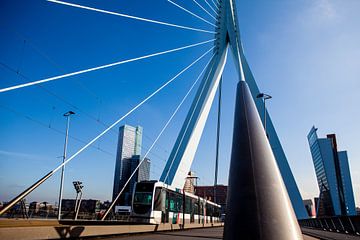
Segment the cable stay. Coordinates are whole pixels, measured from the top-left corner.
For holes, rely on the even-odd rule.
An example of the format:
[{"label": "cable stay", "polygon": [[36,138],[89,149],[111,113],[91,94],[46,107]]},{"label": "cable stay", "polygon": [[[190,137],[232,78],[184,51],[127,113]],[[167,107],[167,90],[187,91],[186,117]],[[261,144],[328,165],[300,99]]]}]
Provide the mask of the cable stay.
[{"label": "cable stay", "polygon": [[210,22],[194,13],[185,8],[174,2],[170,0],[166,0],[175,6],[190,14],[195,17],[209,24],[214,27],[216,27],[216,25]]},{"label": "cable stay", "polygon": [[213,58],[214,54],[209,61],[203,69],[186,94],[176,108],[162,129],[154,141],[145,154],[142,158],[142,159],[132,173],[128,179],[125,183],[121,190],[111,204],[103,216],[101,220],[105,220],[107,216],[118,200],[122,193],[129,183],[141,165],[145,160],[149,153],[155,145],[174,117],[195,86],[205,70]]},{"label": "cable stay", "polygon": [[[40,85],[38,85],[39,88],[48,94],[52,96],[66,104],[71,107],[82,113],[90,119],[99,124],[105,127],[108,127],[109,125],[102,121],[100,119],[89,113],[80,108],[63,97],[51,91],[45,87]],[[22,78],[27,80],[31,80],[29,78],[8,65],[0,61],[0,65],[12,72],[18,75]],[[152,142],[152,140],[150,137],[143,133],[143,136],[148,140]],[[111,132],[117,136],[118,132],[114,129],[113,128]],[[158,144],[157,146],[162,148],[166,153],[167,151],[168,150]],[[60,130],[52,129],[58,132],[62,134],[66,134],[62,132],[58,131]],[[86,143],[85,141],[79,140],[79,142]],[[23,114],[22,114],[25,118],[30,118]],[[10,110],[13,112],[16,113],[14,109],[14,111]],[[145,150],[142,146],[141,149]],[[4,108],[8,108],[6,107],[4,106]],[[157,157],[159,157],[160,158],[158,154]],[[51,126],[48,127],[51,128]],[[166,161],[166,159],[163,160]]]},{"label": "cable stay", "polygon": [[[62,66],[61,66],[52,59],[51,59],[49,55],[37,46],[33,41],[33,40],[26,36],[21,33],[20,33],[13,29],[9,29],[8,27],[4,26],[4,28],[5,28],[17,38],[25,43],[33,49],[38,55],[42,57],[59,70],[62,71],[66,72]],[[74,82],[91,96],[97,101],[101,103],[101,99],[91,90],[84,84],[80,81],[74,80]],[[19,73],[17,72],[15,71],[15,73]]]},{"label": "cable stay", "polygon": [[205,2],[213,12],[217,15],[218,15],[218,12],[209,4],[207,0],[204,0]]},{"label": "cable stay", "polygon": [[130,15],[114,12],[96,8],[86,6],[82,5],[65,2],[56,0],[46,0],[49,2],[65,5],[79,8],[98,12],[114,15],[118,16],[137,20],[164,25],[172,27],[174,27],[182,29],[195,31],[200,32],[215,34],[215,32],[202,29],[185,26],[181,25],[164,22],[145,18]]},{"label": "cable stay", "polygon": [[217,21],[216,17],[214,16],[209,12],[200,4],[195,0],[192,1],[197,5],[210,16],[216,21]]},{"label": "cable stay", "polygon": [[189,65],[182,70],[164,84],[153,92],[125,114],[117,120],[111,125],[99,134],[80,149],[77,152],[67,159],[57,167],[48,173],[43,177],[12,200],[11,200],[7,206],[0,210],[0,216],[5,212],[12,207],[19,201],[29,194],[64,166],[72,160],[91,145],[108,132],[120,122],[141,106],[172,82],[185,72],[196,63],[199,61],[215,48],[214,46],[204,53]]},{"label": "cable stay", "polygon": [[[171,167],[172,168],[175,158],[178,153],[179,147],[176,151],[176,152],[172,159],[169,167],[166,173],[166,174],[165,178],[163,182],[167,183],[166,182],[170,172]],[[200,99],[200,94],[196,100],[196,106],[199,103]],[[211,71],[209,71],[206,77],[206,81],[208,81],[210,74]],[[204,84],[201,90],[201,92],[203,92],[206,84]],[[186,127],[187,129],[190,123],[190,121],[189,121],[187,126]],[[184,136],[182,136],[181,143],[183,140]],[[213,68],[214,64],[211,66],[211,70]],[[191,118],[193,117],[193,113],[195,112],[192,112],[192,114]],[[182,169],[178,168],[179,169],[181,170]],[[170,158],[169,159],[170,161]]]},{"label": "cable stay", "polygon": [[211,42],[215,42],[215,38],[210,40],[205,41],[198,43],[189,45],[182,47],[177,48],[156,53],[130,59],[120,61],[108,64],[82,70],[57,76],[52,77],[39,80],[27,83],[21,84],[6,88],[0,89],[0,93],[26,87],[39,84],[56,80],[64,78],[81,74],[89,72],[107,68],[123,64],[140,60],[156,56],[163,55],[169,53],[178,51],[202,45]]},{"label": "cable stay", "polygon": [[218,11],[219,9],[218,4],[214,2],[216,1],[212,0],[211,0],[213,4],[216,8]]}]

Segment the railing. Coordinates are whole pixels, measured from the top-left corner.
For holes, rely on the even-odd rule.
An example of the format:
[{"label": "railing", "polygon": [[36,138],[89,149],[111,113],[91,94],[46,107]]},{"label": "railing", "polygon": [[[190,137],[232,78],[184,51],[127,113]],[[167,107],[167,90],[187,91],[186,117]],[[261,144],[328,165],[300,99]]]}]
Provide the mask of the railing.
[{"label": "railing", "polygon": [[299,220],[300,227],[304,227],[324,230],[327,231],[337,232],[341,233],[350,234],[360,235],[360,217],[359,215],[357,216],[350,216],[328,217],[316,218]]}]

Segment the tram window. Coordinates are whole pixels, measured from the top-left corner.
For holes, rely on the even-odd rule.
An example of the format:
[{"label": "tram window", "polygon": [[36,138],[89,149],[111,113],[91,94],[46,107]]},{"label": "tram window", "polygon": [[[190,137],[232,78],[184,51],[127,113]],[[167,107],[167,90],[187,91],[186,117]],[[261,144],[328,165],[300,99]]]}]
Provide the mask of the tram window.
[{"label": "tram window", "polygon": [[191,213],[192,207],[192,202],[190,197],[186,196],[185,199],[185,213],[187,213],[187,214]]},{"label": "tram window", "polygon": [[196,199],[192,199],[192,204],[193,208],[192,211],[194,214],[198,214],[198,204]]},{"label": "tram window", "polygon": [[182,212],[183,206],[183,200],[182,195],[177,193],[176,196],[176,209],[178,212]]},{"label": "tram window", "polygon": [[136,192],[134,196],[134,204],[138,204],[151,205],[152,201],[152,192]]},{"label": "tram window", "polygon": [[173,212],[177,211],[176,206],[176,199],[174,193],[170,192],[169,195],[169,210],[171,211],[175,211]]},{"label": "tram window", "polygon": [[162,209],[162,200],[161,189],[162,188],[158,187],[155,189],[154,204],[154,210],[161,211]]}]

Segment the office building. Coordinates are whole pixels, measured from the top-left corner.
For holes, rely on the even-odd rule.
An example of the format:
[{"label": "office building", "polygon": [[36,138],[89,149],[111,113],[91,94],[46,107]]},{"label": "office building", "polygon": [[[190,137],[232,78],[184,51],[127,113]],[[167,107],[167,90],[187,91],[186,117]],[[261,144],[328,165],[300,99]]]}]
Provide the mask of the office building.
[{"label": "office building", "polygon": [[112,196],[113,201],[121,190],[123,186],[124,180],[126,176],[122,176],[123,170],[123,160],[127,158],[131,158],[135,155],[141,155],[142,135],[142,127],[140,126],[135,127],[127,125],[119,127],[119,133],[117,151],[117,155],[116,160],[114,177],[113,192],[113,198]]},{"label": "office building", "polygon": [[304,205],[310,219],[311,218],[315,218],[316,216],[316,209],[315,207],[312,199],[305,199],[307,200],[303,200]]},{"label": "office building", "polygon": [[356,215],[353,190],[352,185],[347,154],[346,150],[338,152],[336,138],[335,134],[331,134],[327,135],[327,138],[318,138],[315,127],[312,127],[308,135],[308,140],[316,174],[320,193],[316,205],[317,217],[328,216],[351,215]]},{"label": "office building", "polygon": [[[196,195],[214,202],[220,205],[221,205],[221,213],[225,213],[227,197],[227,192],[228,186],[222,185],[216,185],[216,191],[214,191],[214,186],[195,186],[195,195]],[[214,198],[214,194],[215,192],[216,196]]]},{"label": "office building", "polygon": [[[150,179],[150,159],[146,158],[145,159],[142,163],[139,168],[131,179],[129,183],[124,190],[124,191],[121,196],[119,201],[119,205],[124,206],[131,206],[132,195],[135,183],[138,182],[148,180]],[[123,187],[130,177],[142,159],[139,155],[134,155],[130,158],[126,158],[122,160],[123,167],[122,168],[122,179],[120,180],[120,184],[121,188]]]}]

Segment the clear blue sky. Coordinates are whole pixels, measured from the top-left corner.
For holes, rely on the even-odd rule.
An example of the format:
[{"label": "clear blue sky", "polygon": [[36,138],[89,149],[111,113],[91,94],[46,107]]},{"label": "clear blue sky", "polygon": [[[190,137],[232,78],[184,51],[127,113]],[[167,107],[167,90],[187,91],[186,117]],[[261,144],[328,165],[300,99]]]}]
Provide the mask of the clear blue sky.
[{"label": "clear blue sky", "polygon": [[[348,151],[356,203],[360,206],[360,150],[358,142],[360,114],[358,103],[358,93],[360,89],[360,33],[357,28],[360,24],[360,2],[356,0],[335,1],[321,0],[283,0],[269,1],[239,0],[237,8],[245,53],[261,90],[272,95],[269,111],[304,199],[319,195],[306,136],[312,125],[319,127],[319,134],[337,133],[339,149]],[[0,169],[0,200],[9,200],[61,162],[64,136],[56,130],[65,131],[65,120],[62,114],[70,109],[77,113],[72,117],[70,135],[83,141],[88,141],[105,129],[96,119],[108,125],[210,48],[211,43],[191,49],[43,84],[43,88],[36,86],[0,94]],[[43,0],[23,1],[7,1],[0,2],[0,87],[4,87],[110,63],[207,40],[213,38],[212,34],[202,33],[157,25],[50,3]],[[94,145],[109,153],[104,153],[95,148],[88,149],[66,167],[65,197],[75,197],[71,181],[82,180],[85,186],[84,197],[105,200],[111,198],[117,139],[116,128]],[[208,55],[158,95],[121,123],[144,126],[143,152],[148,148],[179,102],[209,59]],[[148,18],[210,30],[211,26],[181,11],[164,0],[82,1],[74,0],[70,2]],[[237,78],[230,58],[225,68],[220,170],[220,183],[226,184],[230,155],[235,89]],[[215,154],[216,115],[217,105],[213,105],[192,169],[200,176],[200,184],[212,184]],[[183,106],[171,125],[150,155],[152,162],[151,178],[158,178],[184,119],[192,98],[192,94]],[[53,178],[31,194],[28,199],[56,202],[60,175],[56,174]],[[192,1],[178,1],[180,4],[211,21]],[[72,138],[69,143],[69,156],[84,144]],[[26,77],[17,76],[16,71]]]}]

